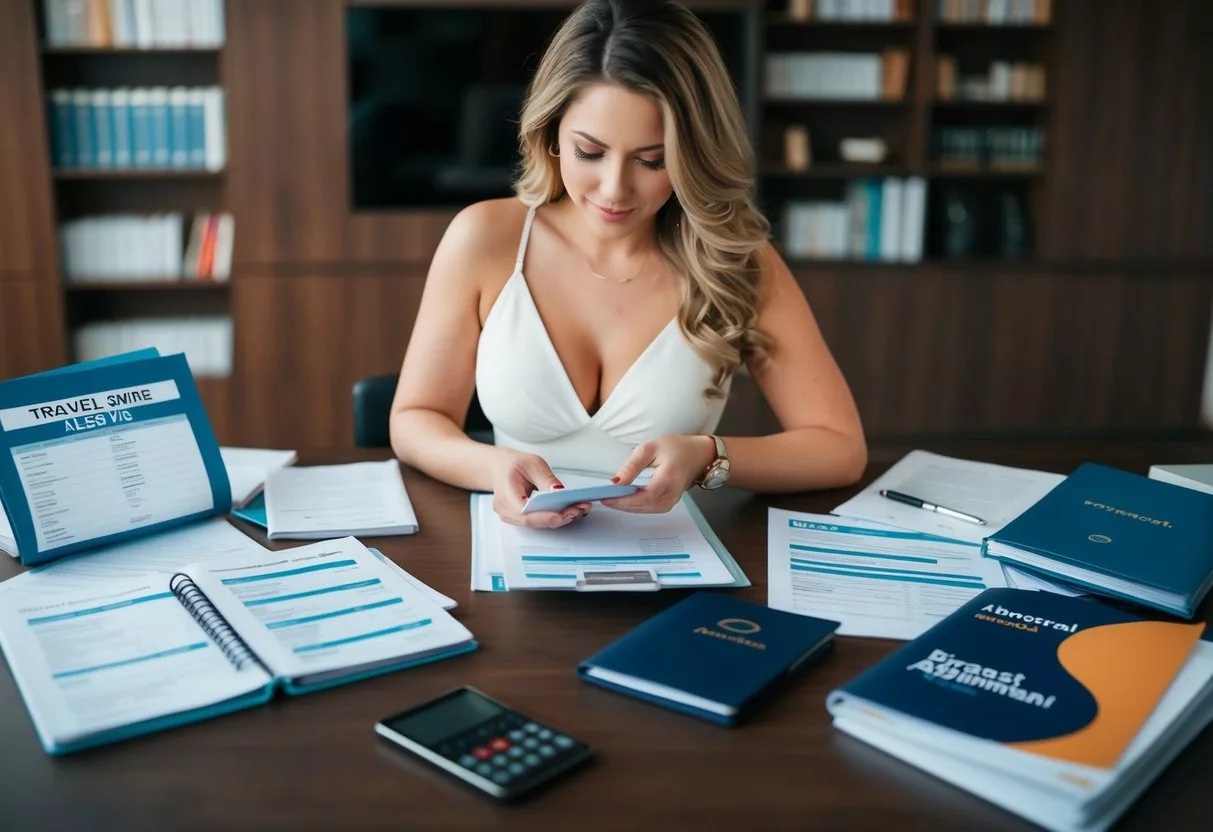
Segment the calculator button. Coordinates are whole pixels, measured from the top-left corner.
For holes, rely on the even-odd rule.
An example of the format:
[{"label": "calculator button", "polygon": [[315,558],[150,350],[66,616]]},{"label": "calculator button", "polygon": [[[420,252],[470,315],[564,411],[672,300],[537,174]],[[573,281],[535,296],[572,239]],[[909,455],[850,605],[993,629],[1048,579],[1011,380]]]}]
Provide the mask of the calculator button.
[{"label": "calculator button", "polygon": [[494,769],[490,764],[482,762],[476,766],[475,771],[479,774],[486,777],[490,776],[494,773]]},{"label": "calculator button", "polygon": [[539,765],[542,761],[538,755],[534,754],[527,754],[523,759],[523,763],[532,767]]},{"label": "calculator button", "polygon": [[524,726],[523,730],[529,733],[537,733],[541,730],[540,726],[533,722],[529,722]]},{"label": "calculator button", "polygon": [[511,763],[508,769],[509,773],[513,775],[520,775],[524,773],[526,769],[522,764],[514,762],[516,763]]},{"label": "calculator button", "polygon": [[522,747],[518,746],[514,746],[509,749],[507,753],[509,757],[515,759],[520,758],[524,756],[525,752]]},{"label": "calculator button", "polygon": [[494,751],[501,752],[506,750],[510,747],[510,743],[505,739],[501,737],[496,737],[487,746]]},{"label": "calculator button", "polygon": [[562,735],[556,735],[553,740],[556,746],[562,749],[566,749],[570,748],[575,744],[573,740],[566,736]]},{"label": "calculator button", "polygon": [[548,729],[544,728],[538,732],[536,736],[540,740],[549,740],[553,736],[552,732]]},{"label": "calculator button", "polygon": [[472,751],[472,755],[479,760],[486,760],[493,756],[493,752],[485,747],[481,746],[476,748]]},{"label": "calculator button", "polygon": [[496,754],[489,762],[499,767],[505,766],[509,762],[509,758],[504,754]]},{"label": "calculator button", "polygon": [[514,742],[521,742],[526,736],[524,732],[520,730],[511,730],[508,734],[508,739]]},{"label": "calculator button", "polygon": [[539,743],[534,737],[529,737],[524,740],[522,744],[525,748],[530,749],[534,749],[538,747]]},{"label": "calculator button", "polygon": [[549,745],[544,745],[538,748],[538,753],[545,758],[550,758],[556,756],[556,749]]},{"label": "calculator button", "polygon": [[458,763],[465,768],[474,768],[478,762],[476,758],[469,754],[464,754],[459,758]]},{"label": "calculator button", "polygon": [[498,771],[493,774],[491,779],[496,783],[500,785],[503,785],[507,783],[512,779],[510,774],[504,771]]}]

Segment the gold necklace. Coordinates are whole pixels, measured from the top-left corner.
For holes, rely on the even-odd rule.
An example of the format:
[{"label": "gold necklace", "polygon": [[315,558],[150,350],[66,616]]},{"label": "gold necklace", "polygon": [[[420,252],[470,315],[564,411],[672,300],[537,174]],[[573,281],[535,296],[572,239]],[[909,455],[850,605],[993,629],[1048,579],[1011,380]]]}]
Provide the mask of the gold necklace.
[{"label": "gold necklace", "polygon": [[623,279],[616,279],[601,274],[594,270],[587,256],[583,255],[587,269],[592,276],[603,281],[618,284],[625,284],[633,281],[641,275],[651,256],[651,250],[650,253],[643,258],[639,267],[633,275]]}]

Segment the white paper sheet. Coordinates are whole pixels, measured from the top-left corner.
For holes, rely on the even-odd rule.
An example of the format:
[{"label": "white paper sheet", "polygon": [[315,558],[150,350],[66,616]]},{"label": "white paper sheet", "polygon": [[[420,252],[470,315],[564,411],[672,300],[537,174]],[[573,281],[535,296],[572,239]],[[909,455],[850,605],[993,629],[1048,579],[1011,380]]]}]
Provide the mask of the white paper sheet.
[{"label": "white paper sheet", "polygon": [[979,545],[847,518],[771,509],[768,515],[768,607],[840,622],[839,635],[913,639],[984,590],[1007,585],[998,562],[981,556]]},{"label": "white paper sheet", "polygon": [[154,535],[138,538],[53,562],[21,574],[0,584],[0,593],[13,589],[45,596],[81,591],[121,578],[133,579],[154,572],[168,577],[195,561],[235,554],[258,555],[269,551],[223,519],[215,518],[191,524]]},{"label": "white paper sheet", "polygon": [[404,485],[398,462],[394,459],[385,461],[322,466],[288,467],[271,472],[264,487],[269,539],[328,539],[354,535],[366,536],[411,534],[417,531],[418,522]]},{"label": "white paper sheet", "polygon": [[265,480],[271,471],[294,464],[298,458],[294,450],[282,450],[235,447],[220,447],[220,452],[228,474],[231,490],[233,507],[244,507],[263,490]]},{"label": "white paper sheet", "polygon": [[[856,496],[835,508],[833,514],[857,518],[979,544],[983,538],[996,532],[1035,503],[1064,479],[1063,475],[951,458],[915,449]],[[878,494],[881,489],[894,490],[982,518],[986,525],[977,525],[893,501]]]}]

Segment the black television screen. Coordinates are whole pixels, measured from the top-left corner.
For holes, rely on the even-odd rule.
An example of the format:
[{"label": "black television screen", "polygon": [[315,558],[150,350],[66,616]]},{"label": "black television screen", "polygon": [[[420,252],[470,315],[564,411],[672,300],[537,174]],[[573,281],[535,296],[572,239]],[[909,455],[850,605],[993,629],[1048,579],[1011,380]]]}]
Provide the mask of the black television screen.
[{"label": "black television screen", "polygon": [[[500,6],[486,7],[349,7],[345,16],[349,70],[349,139],[353,209],[460,207],[482,199],[507,196],[518,164],[517,119],[525,89],[551,36],[570,8]],[[715,10],[696,11],[713,32],[747,110],[752,110],[754,70],[750,64],[754,21],[752,12]]]}]

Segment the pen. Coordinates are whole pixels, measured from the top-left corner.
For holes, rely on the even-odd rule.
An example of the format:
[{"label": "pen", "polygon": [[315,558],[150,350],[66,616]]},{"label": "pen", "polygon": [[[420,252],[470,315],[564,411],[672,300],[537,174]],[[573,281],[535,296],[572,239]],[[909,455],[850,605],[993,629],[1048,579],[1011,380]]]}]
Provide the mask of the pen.
[{"label": "pen", "polygon": [[923,499],[892,490],[883,489],[878,492],[883,497],[905,504],[978,525],[985,525],[985,521],[976,516],[928,502]]}]

